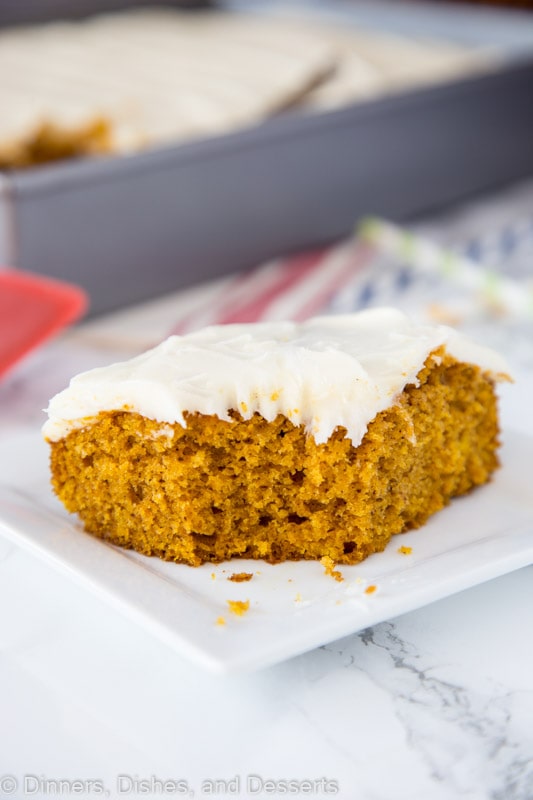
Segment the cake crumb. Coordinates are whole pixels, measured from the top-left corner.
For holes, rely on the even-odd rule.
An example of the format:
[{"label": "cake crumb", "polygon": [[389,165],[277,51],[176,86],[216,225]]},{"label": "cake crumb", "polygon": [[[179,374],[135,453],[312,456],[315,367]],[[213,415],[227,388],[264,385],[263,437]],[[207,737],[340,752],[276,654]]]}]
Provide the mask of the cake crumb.
[{"label": "cake crumb", "polygon": [[377,586],[373,584],[370,585],[365,588],[365,593],[368,594],[372,594],[376,592],[377,588]]},{"label": "cake crumb", "polygon": [[320,562],[323,566],[325,570],[325,574],[334,578],[336,581],[341,582],[344,580],[342,573],[338,570],[334,570],[335,563],[332,558],[328,556],[325,556],[320,559]]},{"label": "cake crumb", "polygon": [[399,553],[403,555],[410,555],[412,552],[412,547],[408,546],[400,546],[397,551]]},{"label": "cake crumb", "polygon": [[242,616],[249,610],[250,602],[249,600],[243,601],[229,600],[227,601],[229,608],[230,612],[238,616]]},{"label": "cake crumb", "polygon": [[211,575],[211,579],[214,580],[216,579],[216,573],[212,572]]},{"label": "cake crumb", "polygon": [[235,582],[245,582],[250,581],[253,577],[253,573],[242,572],[238,573],[234,573],[231,575],[226,579]]},{"label": "cake crumb", "polygon": [[295,597],[294,600],[298,603],[302,601],[302,597],[300,593],[298,592]]},{"label": "cake crumb", "polygon": [[217,626],[224,626],[226,625],[226,621],[224,617],[223,616],[219,616],[216,621]]}]

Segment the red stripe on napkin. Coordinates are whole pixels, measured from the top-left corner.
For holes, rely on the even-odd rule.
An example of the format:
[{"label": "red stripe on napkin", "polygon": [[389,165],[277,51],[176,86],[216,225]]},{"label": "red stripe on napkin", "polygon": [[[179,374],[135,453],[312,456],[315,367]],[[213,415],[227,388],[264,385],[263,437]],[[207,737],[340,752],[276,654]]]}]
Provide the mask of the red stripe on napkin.
[{"label": "red stripe on napkin", "polygon": [[291,319],[301,321],[325,310],[331,299],[347,285],[354,275],[368,265],[374,255],[373,247],[352,238],[333,247],[304,252],[284,259],[274,260],[229,279],[214,293],[176,322],[171,333],[182,335],[208,325],[217,324],[246,323],[267,320]]}]

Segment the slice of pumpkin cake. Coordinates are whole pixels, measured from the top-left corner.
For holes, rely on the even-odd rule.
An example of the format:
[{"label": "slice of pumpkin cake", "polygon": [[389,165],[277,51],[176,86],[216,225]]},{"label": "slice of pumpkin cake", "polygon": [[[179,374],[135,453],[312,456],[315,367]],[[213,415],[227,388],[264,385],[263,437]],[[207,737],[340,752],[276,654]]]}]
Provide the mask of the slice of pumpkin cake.
[{"label": "slice of pumpkin cake", "polygon": [[508,379],[506,363],[499,355],[447,327],[418,325],[394,309],[375,309],[351,315],[316,318],[300,324],[291,322],[215,326],[181,337],[174,335],[153,349],[131,360],[80,374],[51,401],[43,433],[51,445],[52,487],[67,509],[80,517],[87,531],[117,545],[193,566],[238,557],[270,560],[331,558],[334,563],[355,563],[386,546],[392,535],[420,526],[454,497],[488,481],[498,464],[499,433],[495,382]]}]

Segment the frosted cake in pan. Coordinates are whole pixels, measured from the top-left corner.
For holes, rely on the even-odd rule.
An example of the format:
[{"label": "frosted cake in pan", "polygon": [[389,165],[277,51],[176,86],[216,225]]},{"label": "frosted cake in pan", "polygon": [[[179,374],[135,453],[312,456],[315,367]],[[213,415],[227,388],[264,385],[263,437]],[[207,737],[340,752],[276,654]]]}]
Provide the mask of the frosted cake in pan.
[{"label": "frosted cake in pan", "polygon": [[222,134],[252,126],[289,107],[297,106],[308,111],[337,106],[420,85],[453,79],[486,68],[489,58],[467,48],[442,42],[424,42],[314,22],[309,19],[211,11],[189,12],[162,8],[133,10],[75,21],[0,31],[0,168],[17,168],[75,156],[133,153],[146,148]]}]

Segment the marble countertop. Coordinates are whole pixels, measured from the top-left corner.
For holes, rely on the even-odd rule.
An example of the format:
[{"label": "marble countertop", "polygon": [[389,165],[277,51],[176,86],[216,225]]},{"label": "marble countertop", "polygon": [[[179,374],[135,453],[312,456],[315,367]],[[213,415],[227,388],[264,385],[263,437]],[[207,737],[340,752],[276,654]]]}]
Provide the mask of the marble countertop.
[{"label": "marble countertop", "polygon": [[[54,797],[120,797],[335,797],[351,800],[532,800],[533,794],[533,567],[524,568],[262,671],[246,675],[217,677],[189,664],[158,639],[34,557],[0,537],[0,797]],[[78,327],[27,359],[0,386],[0,481],[24,485],[31,481],[32,464],[17,465],[13,450],[22,439],[40,440],[41,410],[74,372],[127,356],[156,340],[169,325],[176,306],[189,300],[182,295]],[[502,404],[503,423],[533,435],[528,399],[533,391],[533,373],[516,363],[520,388],[507,391]]]}]

